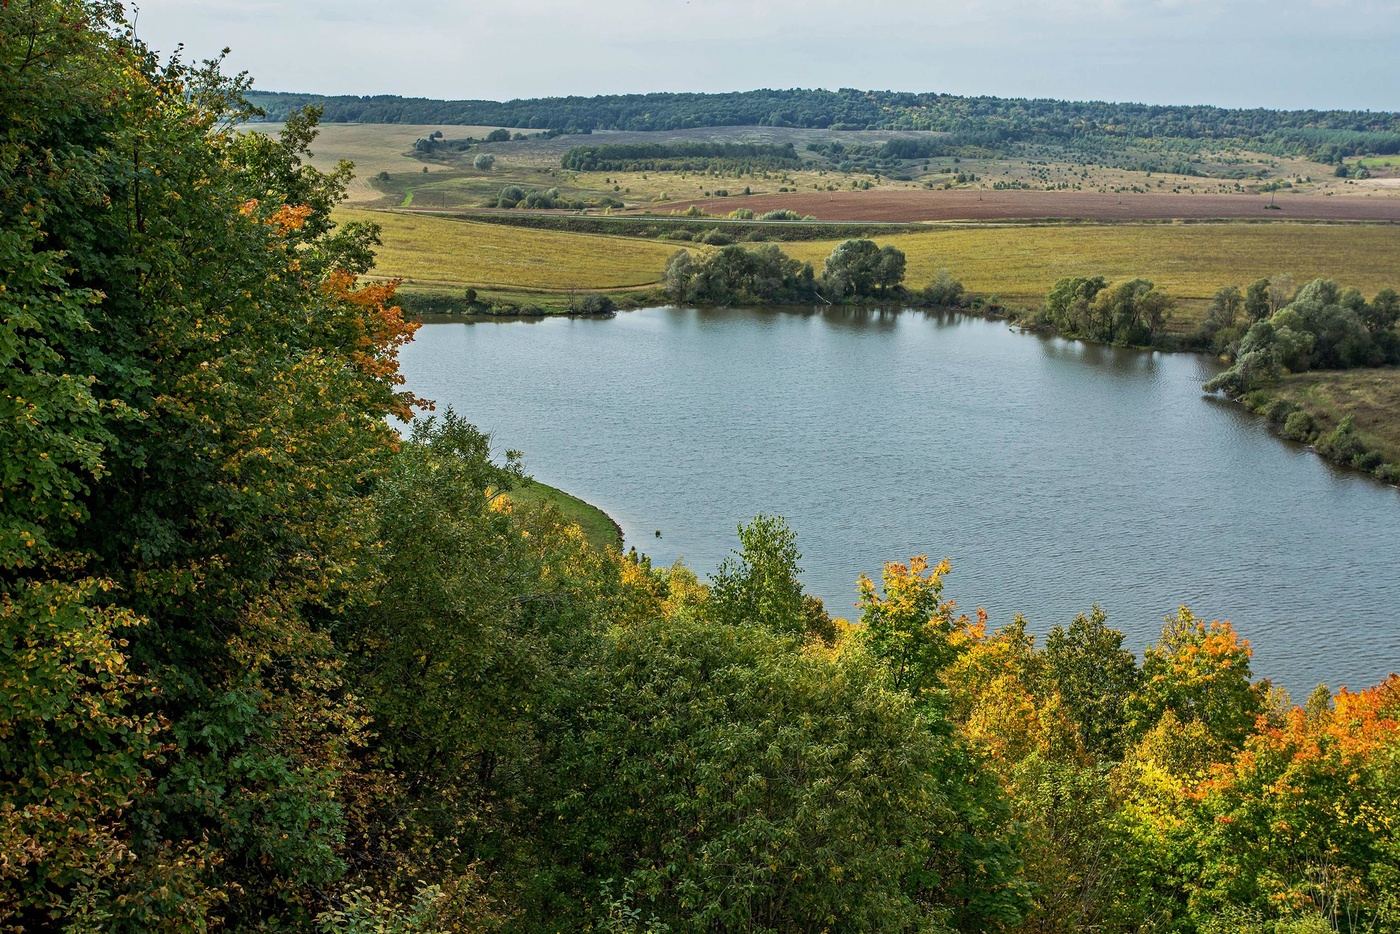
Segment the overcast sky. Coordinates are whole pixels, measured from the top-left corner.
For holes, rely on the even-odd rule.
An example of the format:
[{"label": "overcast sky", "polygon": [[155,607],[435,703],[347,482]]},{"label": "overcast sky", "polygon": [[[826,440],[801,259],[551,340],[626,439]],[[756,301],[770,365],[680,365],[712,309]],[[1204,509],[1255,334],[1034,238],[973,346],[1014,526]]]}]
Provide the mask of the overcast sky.
[{"label": "overcast sky", "polygon": [[249,70],[262,90],[489,99],[559,95],[807,87],[942,91],[962,94],[1301,108],[1400,109],[1400,0],[931,0],[569,0],[145,0],[140,6],[138,34],[153,47],[167,53],[182,41],[191,56],[206,57],[231,46],[231,70]]}]

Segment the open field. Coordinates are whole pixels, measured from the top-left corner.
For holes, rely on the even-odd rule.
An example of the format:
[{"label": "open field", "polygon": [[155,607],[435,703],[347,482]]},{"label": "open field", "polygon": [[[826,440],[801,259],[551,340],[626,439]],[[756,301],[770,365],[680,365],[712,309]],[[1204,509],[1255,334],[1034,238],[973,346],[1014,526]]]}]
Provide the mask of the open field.
[{"label": "open field", "polygon": [[[1332,195],[1346,199],[1400,195],[1385,177],[1363,180],[1335,178],[1332,167],[1306,160],[1233,150],[1203,154],[1205,176],[1144,171],[1052,147],[1027,146],[1021,156],[987,153],[907,161],[899,167],[878,173],[857,168],[847,171],[807,147],[876,147],[889,140],[939,137],[938,133],[888,130],[850,131],[772,127],[718,127],[645,133],[608,131],[585,135],[475,143],[460,151],[449,146],[431,154],[414,153],[414,142],[442,131],[445,142],[482,138],[492,127],[428,125],[325,124],[313,148],[313,164],[329,170],[340,157],[355,162],[358,176],[350,191],[352,204],[376,207],[410,206],[432,210],[474,210],[494,202],[502,187],[517,185],[527,190],[557,187],[568,200],[616,198],[632,209],[684,206],[692,200],[714,199],[716,210],[733,210],[716,192],[750,192],[759,196],[805,195],[815,205],[830,192],[862,213],[848,217],[874,220],[885,209],[883,199],[902,193],[921,195],[976,192],[1008,196],[1025,207],[1013,217],[1047,217],[1034,200],[1015,200],[1025,196],[1099,194],[1124,198],[1128,218],[1223,216],[1181,208],[1167,214],[1134,212],[1143,193],[1192,196],[1253,193],[1279,188],[1279,196]],[[800,167],[747,173],[614,171],[580,172],[561,169],[560,158],[572,146],[636,143],[710,142],[792,144],[803,161]],[[478,154],[491,154],[496,164],[486,171],[471,165]],[[255,132],[276,132],[280,124],[253,124]],[[1161,159],[1161,154],[1141,153],[1141,159]],[[1019,190],[996,191],[998,184]],[[825,216],[812,208],[800,211]]]},{"label": "open field", "polygon": [[758,214],[783,208],[828,221],[916,222],[921,221],[1043,219],[1132,220],[1169,219],[1258,219],[1351,220],[1400,222],[1400,197],[1332,197],[1281,192],[1271,199],[1270,195],[1230,194],[1108,194],[1093,192],[933,190],[904,188],[863,191],[807,192],[743,197],[695,199],[656,206],[655,210],[685,211],[692,205],[717,215],[745,207]]},{"label": "open field", "polygon": [[349,210],[337,212],[337,220],[369,220],[381,224],[384,244],[377,252],[376,274],[404,279],[417,283],[437,283],[499,290],[520,289],[566,291],[572,289],[611,289],[644,286],[658,282],[667,259],[676,250],[672,244],[600,235],[581,235],[477,223],[449,217]]},{"label": "open field", "polygon": [[[1138,276],[1148,278],[1185,304],[1178,316],[1182,323],[1192,319],[1193,305],[1206,302],[1218,288],[1284,272],[1300,283],[1322,275],[1359,288],[1369,296],[1382,287],[1400,285],[1400,229],[1385,226],[1248,224],[1148,225],[989,227],[938,230],[879,239],[903,250],[908,258],[906,282],[911,288],[923,286],[941,268],[947,268],[972,291],[1022,305],[1037,305],[1056,280],[1071,275],[1102,275],[1113,281]],[[783,244],[789,255],[812,262],[816,269],[835,246],[836,240]]]},{"label": "open field", "polygon": [[1279,384],[1268,389],[1269,395],[1292,402],[1310,413],[1325,433],[1330,432],[1347,414],[1352,416],[1355,428],[1372,449],[1381,453],[1389,463],[1400,464],[1400,408],[1400,368],[1308,372],[1285,377]]},{"label": "open field", "polygon": [[[1400,230],[1392,226],[1222,223],[1216,224],[1155,224],[1011,226],[947,228],[875,238],[903,249],[908,258],[907,284],[919,288],[945,267],[974,291],[1020,305],[1037,305],[1057,279],[1072,275],[1102,275],[1111,279],[1146,276],[1182,301],[1177,328],[1190,327],[1215,289],[1285,272],[1299,282],[1323,275],[1360,288],[1369,296],[1385,286],[1400,286]],[[346,210],[339,216],[377,221],[385,228],[376,274],[405,278],[412,285],[484,289],[552,291],[649,287],[659,282],[667,258],[682,246],[693,251],[710,249],[689,244],[602,235],[546,231],[466,221],[450,217]],[[812,263],[818,271],[838,240],[782,243],[787,254]]]},{"label": "open field", "polygon": [[513,502],[523,505],[547,505],[558,511],[567,522],[578,525],[583,530],[585,537],[592,546],[601,550],[611,547],[621,549],[623,540],[620,529],[613,519],[600,509],[559,489],[531,480],[507,494]]}]

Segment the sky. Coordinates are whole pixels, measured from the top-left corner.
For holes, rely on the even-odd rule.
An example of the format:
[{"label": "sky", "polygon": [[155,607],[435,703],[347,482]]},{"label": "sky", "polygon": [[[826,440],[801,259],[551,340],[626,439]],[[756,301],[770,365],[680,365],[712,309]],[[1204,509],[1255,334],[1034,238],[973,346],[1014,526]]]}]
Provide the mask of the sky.
[{"label": "sky", "polygon": [[167,54],[182,42],[189,57],[206,58],[230,47],[227,70],[249,70],[260,90],[485,99],[671,91],[728,91],[758,88],[851,88],[1247,107],[1400,110],[1400,0],[919,0],[569,0],[142,0],[136,30],[150,46]]}]

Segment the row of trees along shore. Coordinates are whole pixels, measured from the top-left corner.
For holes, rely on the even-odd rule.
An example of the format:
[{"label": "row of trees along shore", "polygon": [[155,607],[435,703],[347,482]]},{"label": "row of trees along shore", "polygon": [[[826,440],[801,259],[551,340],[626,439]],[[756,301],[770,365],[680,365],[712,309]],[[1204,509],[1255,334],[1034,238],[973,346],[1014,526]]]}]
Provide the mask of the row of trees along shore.
[{"label": "row of trees along shore", "polygon": [[779,518],[759,517],[741,529],[736,553],[709,579],[594,548],[549,510],[511,502],[524,473],[517,454],[494,460],[488,438],[450,412],[416,419],[407,439],[389,425],[424,405],[403,389],[396,353],[412,335],[387,284],[361,285],[378,231],[329,219],[351,173],[307,166],[316,113],[293,114],[280,137],[236,133],[246,82],[206,65],[162,64],[136,39],[118,4],[35,0],[0,5],[0,752],[0,929],[15,932],[767,932],[1389,932],[1400,924],[1400,679],[1358,692],[1319,689],[1300,706],[1250,672],[1250,649],[1231,626],[1178,612],[1139,662],[1097,610],[1051,631],[1039,647],[1019,619],[995,631],[983,613],[964,614],[943,593],[949,567],[915,558],[857,583],[859,619],[843,623],[801,589],[795,536]]},{"label": "row of trees along shore", "polygon": [[910,290],[903,286],[906,268],[906,254],[891,245],[880,246],[867,238],[843,240],[826,259],[820,277],[810,264],[793,259],[771,244],[750,248],[735,243],[698,256],[683,248],[668,260],[661,280],[664,291],[672,301],[691,304],[767,304],[896,302],[908,305],[959,307],[969,299],[960,283],[942,269],[924,289]]}]

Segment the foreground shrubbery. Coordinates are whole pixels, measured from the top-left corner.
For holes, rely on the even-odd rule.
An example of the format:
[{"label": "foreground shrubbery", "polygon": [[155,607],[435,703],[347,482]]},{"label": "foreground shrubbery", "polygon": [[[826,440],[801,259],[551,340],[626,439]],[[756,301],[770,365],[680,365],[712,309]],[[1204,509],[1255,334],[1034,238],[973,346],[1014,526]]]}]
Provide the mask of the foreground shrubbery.
[{"label": "foreground shrubbery", "polygon": [[[1400,681],[1357,694],[1318,692],[1300,709],[1249,676],[1249,651],[1230,627],[1179,613],[1139,665],[1098,613],[1053,631],[1039,650],[1018,622],[995,633],[942,598],[946,566],[890,564],[879,584],[861,580],[858,624],[835,622],[800,588],[795,541],[781,520],[759,517],[713,580],[592,547],[547,509],[512,504],[519,458],[492,461],[487,437],[447,412],[401,439],[385,423],[417,402],[401,391],[395,353],[410,334],[387,286],[354,286],[371,259],[372,228],[335,229],[328,218],[349,173],[319,174],[301,162],[315,122],[303,114],[276,140],[221,131],[240,93],[212,69],[157,68],[103,4],[0,5],[0,353],[0,450],[0,928],[16,931],[775,931],[1217,931],[1397,928]],[[805,278],[777,261],[724,282],[746,289],[774,272]]]}]

